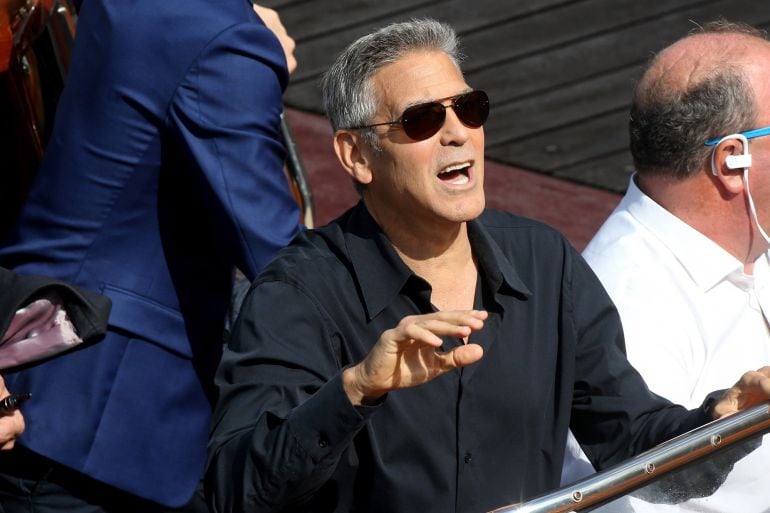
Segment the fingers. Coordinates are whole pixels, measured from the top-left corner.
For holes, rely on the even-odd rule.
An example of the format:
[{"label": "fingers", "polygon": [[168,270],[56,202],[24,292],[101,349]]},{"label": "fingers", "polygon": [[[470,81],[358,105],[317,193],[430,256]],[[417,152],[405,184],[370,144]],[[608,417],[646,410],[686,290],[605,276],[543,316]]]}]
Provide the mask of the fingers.
[{"label": "fingers", "polygon": [[[19,410],[12,411],[0,414],[0,450],[9,450],[13,448],[16,440],[24,430],[25,426],[23,416]],[[2,376],[0,376],[0,400],[10,395],[6,387]]]},{"label": "fingers", "polygon": [[9,412],[0,416],[0,450],[9,450],[13,448],[15,444],[15,440],[21,435],[25,428],[24,418],[19,410],[14,410],[13,412]]},{"label": "fingers", "polygon": [[343,387],[353,405],[366,404],[392,390],[416,386],[429,381],[455,368],[466,366],[479,360],[483,354],[482,348],[475,344],[465,344],[446,352],[435,351],[442,345],[442,337],[450,336],[464,338],[483,328],[484,321],[488,315],[486,311],[442,311],[424,315],[404,317],[395,328],[385,331],[371,350],[361,362],[345,370],[342,375]]},{"label": "fingers", "polygon": [[754,371],[750,371],[743,374],[736,384],[731,387],[714,407],[714,414],[719,418],[732,414],[770,400],[770,367],[764,367]]},{"label": "fingers", "polygon": [[294,39],[290,36],[280,20],[278,13],[274,10],[253,3],[253,9],[266,25],[275,35],[279,41],[283,49],[286,59],[289,73],[291,73],[297,68],[297,62],[294,53],[296,46]]},{"label": "fingers", "polygon": [[410,342],[419,341],[437,347],[443,345],[440,337],[449,336],[460,338],[468,337],[473,331],[477,331],[483,328],[484,321],[487,317],[487,311],[457,311],[437,312],[430,314],[418,316],[409,316],[402,319],[398,326],[388,333],[395,341]]}]

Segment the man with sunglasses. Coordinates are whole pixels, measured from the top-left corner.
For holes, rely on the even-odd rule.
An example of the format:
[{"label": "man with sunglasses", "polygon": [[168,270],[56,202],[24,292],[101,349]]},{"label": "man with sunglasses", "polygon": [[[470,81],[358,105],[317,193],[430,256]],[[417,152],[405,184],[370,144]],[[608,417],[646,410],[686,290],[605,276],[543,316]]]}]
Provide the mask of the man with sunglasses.
[{"label": "man with sunglasses", "polygon": [[[630,137],[636,172],[622,201],[585,250],[584,256],[599,276],[619,310],[623,323],[629,359],[655,392],[688,407],[696,406],[707,391],[729,387],[737,372],[748,367],[770,363],[770,266],[766,230],[770,229],[770,136],[770,44],[763,34],[747,26],[720,22],[709,24],[662,51],[649,66],[636,89],[630,119]],[[679,511],[708,511],[754,513],[767,511],[770,500],[766,477],[770,472],[770,451],[767,443],[738,463],[725,484],[711,497],[689,501],[675,508]],[[669,511],[640,502],[634,505],[638,511]]]},{"label": "man with sunglasses", "polygon": [[[487,96],[467,85],[459,68],[453,29],[429,19],[387,26],[351,44],[328,71],[323,84],[327,112],[335,129],[334,147],[340,161],[361,192],[362,202],[325,227],[304,232],[255,279],[218,370],[219,398],[209,447],[208,488],[214,511],[390,512],[483,512],[545,492],[558,486],[568,428],[574,431],[598,467],[607,466],[711,419],[715,413],[733,412],[746,391],[737,386],[725,400],[690,411],[652,395],[624,357],[621,327],[614,307],[587,265],[559,233],[537,222],[484,209],[484,124],[489,108]],[[767,371],[746,375],[746,388],[770,387]]]}]

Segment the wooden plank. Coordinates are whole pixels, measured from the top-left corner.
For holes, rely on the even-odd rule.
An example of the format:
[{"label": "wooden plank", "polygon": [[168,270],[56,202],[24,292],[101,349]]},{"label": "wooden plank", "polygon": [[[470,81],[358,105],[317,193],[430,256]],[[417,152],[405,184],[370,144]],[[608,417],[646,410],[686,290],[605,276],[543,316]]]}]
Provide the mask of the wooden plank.
[{"label": "wooden plank", "polygon": [[626,191],[630,177],[634,171],[632,157],[626,149],[599,156],[593,156],[587,161],[551,171],[548,175],[622,194]]},{"label": "wooden plank", "polygon": [[624,108],[604,114],[593,119],[580,121],[570,126],[529,137],[512,143],[487,149],[487,154],[490,158],[529,169],[548,172],[586,161],[599,154],[624,151],[628,148],[628,139],[627,128],[628,110]]},{"label": "wooden plank", "polygon": [[[370,25],[381,20],[396,19],[418,8],[436,10],[444,0],[389,0],[385,2],[378,0],[348,0],[342,1],[311,0],[276,8],[284,25],[298,44],[302,45],[306,42],[317,45],[317,41],[327,35],[333,42],[337,37],[338,33],[362,24]],[[352,40],[340,43],[346,44],[352,42]]]},{"label": "wooden plank", "polygon": [[528,96],[512,102],[498,103],[496,97],[492,95],[490,116],[485,126],[487,148],[509,144],[520,139],[575,123],[603,112],[627,107],[630,103],[634,85],[642,70],[641,65],[623,68],[585,80],[571,83],[564,87],[552,90],[533,96]]},{"label": "wooden plank", "polygon": [[647,59],[650,55],[686,33],[694,26],[692,20],[702,21],[717,18],[721,13],[734,11],[734,21],[765,22],[770,18],[770,12],[764,4],[749,0],[723,0],[715,3],[681,11],[618,30],[610,31],[572,44],[522,58],[517,58],[467,74],[470,85],[493,92],[499,102],[563,85]]},{"label": "wooden plank", "polygon": [[[533,131],[531,136],[525,135],[519,139],[508,141],[497,138],[497,131],[492,137],[493,145],[486,150],[489,156],[498,160],[527,168],[540,170],[558,176],[581,180],[613,190],[622,190],[625,185],[612,176],[612,170],[601,169],[603,156],[610,152],[628,153],[627,128],[627,117],[630,93],[624,106],[598,116],[593,107],[585,112],[585,119],[580,120],[580,113],[576,112],[574,117],[568,116],[569,125],[552,130],[547,129],[539,133]],[[748,18],[744,20],[751,22],[763,28],[768,23]],[[561,112],[557,109],[546,112],[546,116],[561,116]],[[596,169],[591,177],[586,173],[590,166]],[[602,182],[601,174],[606,174],[607,178]],[[631,159],[628,154],[626,162],[630,165]],[[619,105],[611,101],[607,106]],[[523,123],[521,117],[517,123]],[[574,170],[568,168],[575,166]],[[523,116],[525,123],[527,118]]]},{"label": "wooden plank", "polygon": [[[519,0],[507,3],[503,9],[499,0],[475,0],[471,10],[467,0],[444,0],[438,3],[415,4],[415,8],[402,10],[392,15],[367,19],[356,25],[346,27],[318,38],[305,39],[303,34],[311,29],[306,25],[293,26],[290,22],[285,23],[292,36],[299,41],[296,53],[300,65],[293,78],[295,85],[307,81],[317,83],[318,79],[341,50],[356,39],[388,23],[429,16],[452,24],[460,34],[498,23],[501,19],[514,18],[540,12],[551,7],[569,3],[564,0]],[[321,17],[309,21],[310,25],[324,24],[328,19],[324,13]],[[367,13],[353,11],[353,17],[359,17]],[[344,19],[352,14],[346,13]]]},{"label": "wooden plank", "polygon": [[291,8],[304,5],[309,5],[315,2],[312,0],[259,0],[257,3],[263,6],[268,7],[281,12],[285,9]]},{"label": "wooden plank", "polygon": [[504,62],[572,44],[608,31],[616,31],[622,27],[649,21],[701,2],[694,0],[668,0],[664,2],[640,2],[636,0],[588,0],[577,2],[572,2],[534,16],[512,20],[496,25],[493,29],[478,31],[463,38],[462,43],[463,51],[471,57],[464,68],[467,73],[473,73]]}]

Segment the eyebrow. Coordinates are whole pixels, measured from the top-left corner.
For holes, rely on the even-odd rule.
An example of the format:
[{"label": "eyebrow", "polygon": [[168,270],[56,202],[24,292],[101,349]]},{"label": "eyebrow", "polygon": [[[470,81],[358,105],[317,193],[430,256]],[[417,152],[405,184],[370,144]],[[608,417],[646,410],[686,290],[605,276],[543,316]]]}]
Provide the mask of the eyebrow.
[{"label": "eyebrow", "polygon": [[439,102],[447,99],[456,97],[465,94],[474,90],[471,86],[462,91],[442,98],[436,99],[424,99],[411,102],[404,106],[401,112],[411,107],[428,103]]}]

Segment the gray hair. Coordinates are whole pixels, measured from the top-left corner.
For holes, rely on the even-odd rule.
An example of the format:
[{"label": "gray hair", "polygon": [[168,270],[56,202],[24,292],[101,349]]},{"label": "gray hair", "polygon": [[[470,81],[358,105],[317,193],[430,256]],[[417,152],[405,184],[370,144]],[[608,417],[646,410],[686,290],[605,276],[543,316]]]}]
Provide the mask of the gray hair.
[{"label": "gray hair", "polygon": [[[447,54],[459,70],[461,57],[458,50],[458,39],[454,30],[448,25],[432,19],[415,19],[410,21],[392,24],[360,38],[345,49],[338,57],[323,78],[321,84],[326,112],[334,130],[371,124],[377,108],[377,101],[371,78],[381,67],[395,62],[412,51],[440,51]],[[362,134],[368,144],[375,149],[379,148],[377,138],[372,130],[365,130]]]},{"label": "gray hair", "polygon": [[[714,138],[753,128],[756,121],[756,101],[753,91],[740,66],[732,64],[726,56],[722,62],[715,62],[714,71],[683,89],[668,85],[665,73],[652,79],[647,76],[654,66],[655,60],[636,88],[631,109],[629,124],[630,147],[637,172],[641,174],[669,175],[673,178],[682,179],[696,174],[708,159],[712,149],[703,143]],[[711,33],[724,33],[741,34],[766,40],[764,33],[746,25],[719,20],[705,25],[689,36]]]}]

